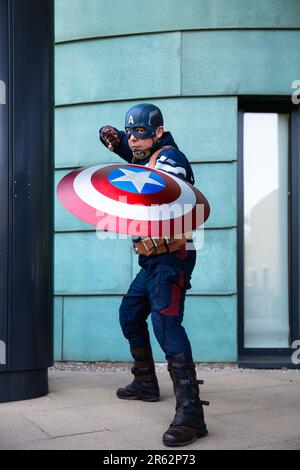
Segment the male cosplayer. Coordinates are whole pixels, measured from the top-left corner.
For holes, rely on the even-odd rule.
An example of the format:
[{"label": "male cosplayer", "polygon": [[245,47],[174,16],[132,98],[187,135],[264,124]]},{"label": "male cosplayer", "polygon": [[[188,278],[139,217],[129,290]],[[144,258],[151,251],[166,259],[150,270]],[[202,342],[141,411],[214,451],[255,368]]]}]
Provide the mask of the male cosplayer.
[{"label": "male cosplayer", "polygon": [[[117,390],[117,398],[131,400],[137,399],[149,402],[159,401],[159,390],[148,332],[147,319],[150,314],[155,335],[168,361],[168,369],[173,383],[176,400],[176,414],[169,428],[163,435],[163,443],[168,446],[183,446],[191,443],[207,434],[202,405],[207,403],[200,400],[198,383],[195,370],[190,343],[182,323],[186,291],[191,288],[190,280],[196,261],[196,250],[191,248],[192,241],[183,234],[181,238],[133,238],[134,249],[139,256],[139,264],[141,269],[132,283],[120,306],[120,322],[123,333],[129,342],[130,348],[134,361],[132,372],[134,376],[133,382],[125,387]],[[185,155],[179,150],[170,133],[164,131],[162,114],[159,108],[151,104],[140,104],[130,108],[125,117],[125,132],[108,125],[100,129],[100,140],[105,146],[128,162],[164,171],[194,184],[193,171]]]}]

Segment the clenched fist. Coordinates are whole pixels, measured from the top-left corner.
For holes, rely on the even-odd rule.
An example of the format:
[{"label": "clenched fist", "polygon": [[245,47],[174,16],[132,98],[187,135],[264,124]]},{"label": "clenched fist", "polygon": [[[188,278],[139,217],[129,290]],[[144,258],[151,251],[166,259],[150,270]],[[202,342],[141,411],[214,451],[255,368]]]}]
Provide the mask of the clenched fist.
[{"label": "clenched fist", "polygon": [[111,126],[107,125],[107,126],[102,127],[99,132],[99,136],[101,141],[107,146],[109,150],[113,151],[116,147],[117,148],[120,143],[120,138],[119,133],[117,129]]}]

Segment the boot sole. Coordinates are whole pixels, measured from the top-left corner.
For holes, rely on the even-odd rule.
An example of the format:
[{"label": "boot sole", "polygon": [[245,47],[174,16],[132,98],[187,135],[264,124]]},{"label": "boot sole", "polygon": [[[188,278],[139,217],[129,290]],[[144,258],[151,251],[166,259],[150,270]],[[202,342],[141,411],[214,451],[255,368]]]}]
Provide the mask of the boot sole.
[{"label": "boot sole", "polygon": [[202,438],[207,436],[208,432],[209,431],[205,430],[203,431],[199,431],[197,434],[192,440],[181,443],[169,442],[163,440],[163,444],[166,446],[171,447],[177,447],[189,445],[196,441],[197,439]]},{"label": "boot sole", "polygon": [[159,397],[149,398],[143,398],[135,396],[131,397],[121,397],[117,395],[117,396],[119,399],[128,400],[139,400],[147,402],[155,402],[159,401]]}]

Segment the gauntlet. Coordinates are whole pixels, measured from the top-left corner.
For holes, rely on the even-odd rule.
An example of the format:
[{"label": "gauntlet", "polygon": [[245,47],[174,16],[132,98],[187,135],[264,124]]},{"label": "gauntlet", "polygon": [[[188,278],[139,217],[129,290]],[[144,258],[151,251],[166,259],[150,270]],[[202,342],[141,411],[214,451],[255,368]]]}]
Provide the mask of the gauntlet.
[{"label": "gauntlet", "polygon": [[102,127],[99,132],[99,136],[102,143],[112,151],[116,149],[120,143],[120,138],[119,133],[117,129],[111,126],[107,125],[107,126]]}]

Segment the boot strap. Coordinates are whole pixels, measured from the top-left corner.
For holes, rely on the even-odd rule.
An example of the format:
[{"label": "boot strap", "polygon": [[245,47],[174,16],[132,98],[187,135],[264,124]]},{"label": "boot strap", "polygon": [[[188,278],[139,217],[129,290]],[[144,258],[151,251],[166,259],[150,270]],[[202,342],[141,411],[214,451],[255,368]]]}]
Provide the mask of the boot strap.
[{"label": "boot strap", "polygon": [[131,371],[134,376],[138,376],[143,375],[141,376],[149,375],[154,373],[154,367],[137,367],[133,366],[131,369]]},{"label": "boot strap", "polygon": [[200,404],[205,406],[209,406],[210,404],[210,402],[208,401],[200,400]]}]

